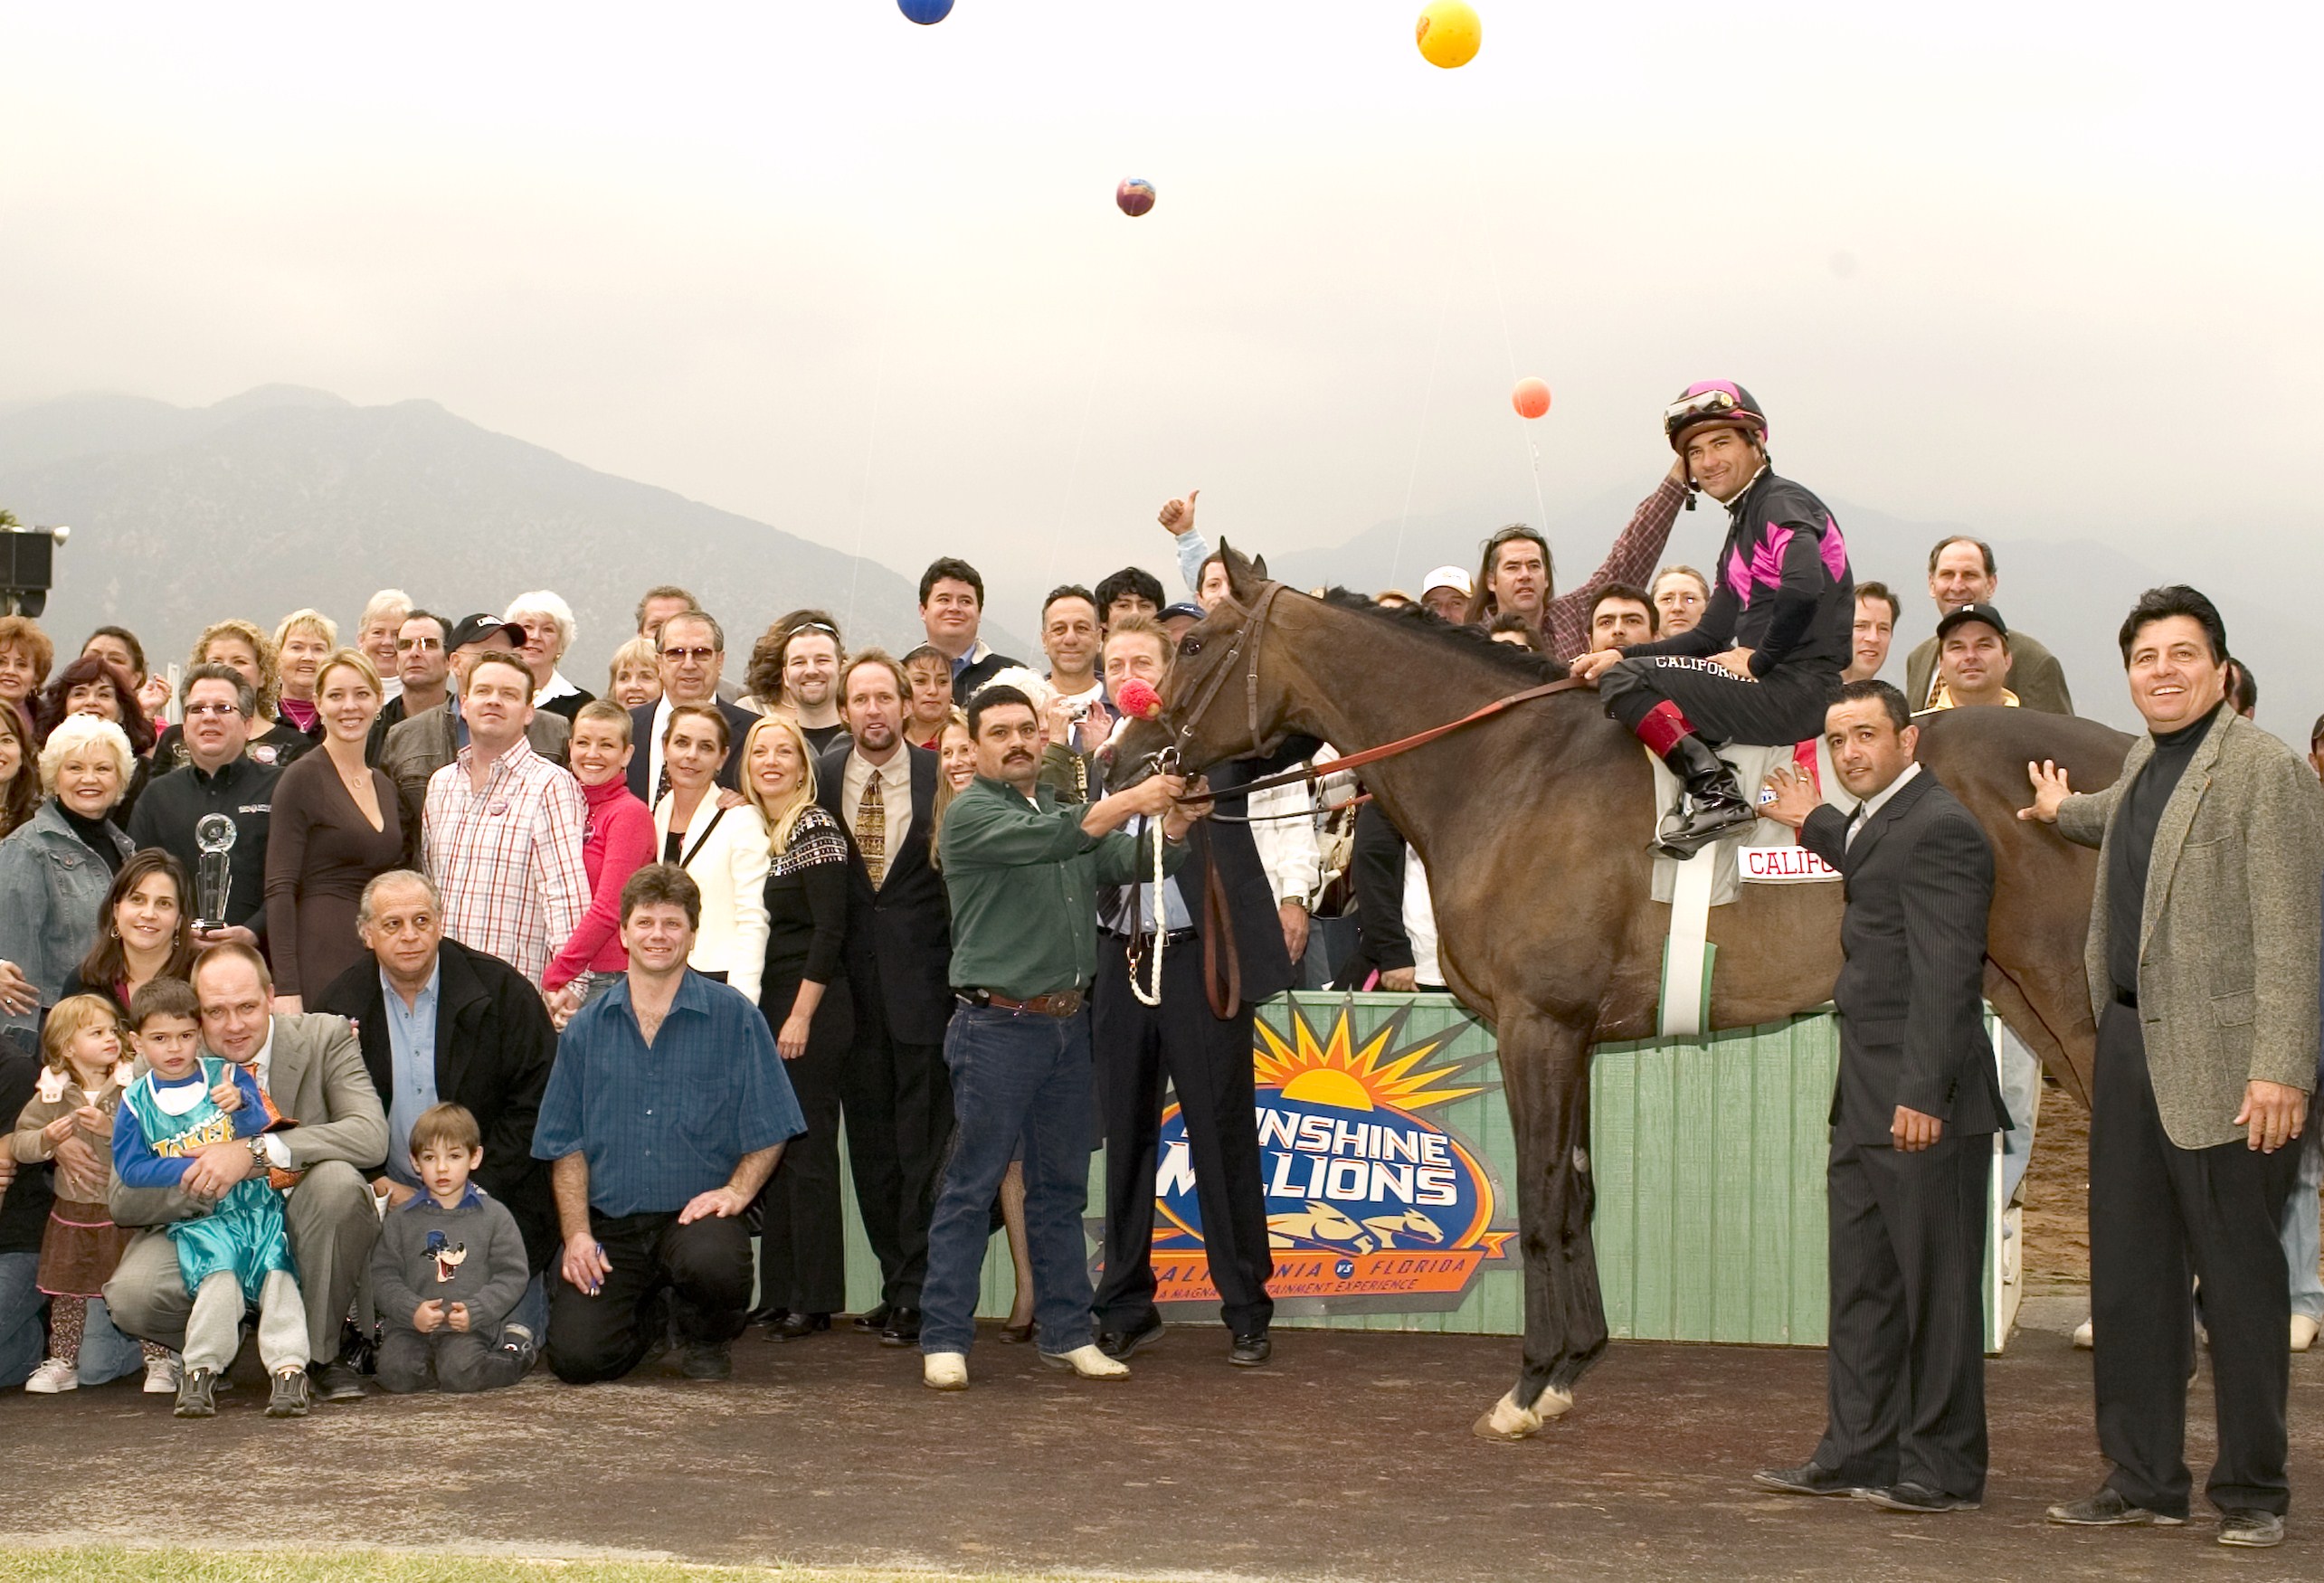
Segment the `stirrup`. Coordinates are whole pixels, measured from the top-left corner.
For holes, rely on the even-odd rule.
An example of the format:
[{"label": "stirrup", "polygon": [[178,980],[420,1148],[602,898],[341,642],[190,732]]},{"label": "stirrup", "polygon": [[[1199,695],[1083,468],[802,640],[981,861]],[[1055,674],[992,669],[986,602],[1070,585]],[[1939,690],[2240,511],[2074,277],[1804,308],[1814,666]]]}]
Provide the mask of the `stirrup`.
[{"label": "stirrup", "polygon": [[1703,848],[1757,821],[1757,810],[1740,799],[1726,803],[1726,811],[1717,815],[1716,822],[1698,827],[1707,810],[1692,803],[1692,799],[1683,793],[1680,805],[1664,819],[1649,848],[1680,862],[1690,858]]}]

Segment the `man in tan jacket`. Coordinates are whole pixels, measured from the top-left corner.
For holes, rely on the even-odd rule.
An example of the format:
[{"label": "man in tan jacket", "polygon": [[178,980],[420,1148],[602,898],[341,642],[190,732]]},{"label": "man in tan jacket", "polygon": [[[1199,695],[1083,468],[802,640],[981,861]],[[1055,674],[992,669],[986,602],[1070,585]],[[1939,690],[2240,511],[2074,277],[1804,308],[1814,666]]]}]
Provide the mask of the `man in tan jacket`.
[{"label": "man in tan jacket", "polygon": [[2186,1389],[2194,1360],[2189,1286],[2198,1279],[2212,1351],[2219,1451],[2205,1493],[2223,1515],[2220,1543],[2257,1549],[2281,1543],[2286,1508],[2289,1280],[2278,1228],[2315,1079],[2319,1033],[2319,873],[2324,873],[2324,792],[2289,747],[2224,706],[2228,661],[2223,621],[2208,599],[2177,585],[2143,594],[2119,635],[2133,700],[2149,727],[2110,788],[2075,796],[2053,764],[2030,765],[2035,801],[2020,817],[2054,822],[2063,837],[2101,852],[2086,956],[2098,1032],[2090,1150],[2091,1244],[2095,1390],[2100,1446],[2115,1470],[2093,1497],[2050,1509],[2052,1521],[2087,1526],[2183,1523],[2192,1483],[2183,1457]]},{"label": "man in tan jacket", "polygon": [[[256,951],[232,944],[212,948],[193,969],[206,1051],[252,1071],[273,1108],[290,1124],[258,1138],[210,1146],[176,1189],[137,1190],[114,1182],[109,1202],[117,1225],[152,1228],[204,1212],[241,1179],[265,1171],[286,1191],[285,1225],[306,1307],[316,1394],[326,1400],[360,1399],[362,1381],[339,1358],[341,1328],[379,1228],[365,1173],[384,1162],[388,1135],[384,1113],[347,1019],[329,1015],[269,1015],[272,984]],[[109,1312],[123,1333],[178,1349],[190,1307],[173,1244],[155,1228],[133,1240],[104,1292]]]}]

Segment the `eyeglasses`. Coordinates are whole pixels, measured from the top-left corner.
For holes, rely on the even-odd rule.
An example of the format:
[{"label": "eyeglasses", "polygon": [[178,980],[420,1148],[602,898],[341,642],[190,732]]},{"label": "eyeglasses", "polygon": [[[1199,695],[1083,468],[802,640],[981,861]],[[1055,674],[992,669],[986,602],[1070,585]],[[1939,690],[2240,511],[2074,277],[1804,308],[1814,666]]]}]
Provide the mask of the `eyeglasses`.
[{"label": "eyeglasses", "polygon": [[398,638],[396,647],[399,652],[413,650],[440,650],[444,647],[441,640],[422,638],[405,640]]},{"label": "eyeglasses", "polygon": [[662,658],[673,662],[681,663],[691,660],[697,663],[707,663],[717,655],[718,649],[706,646],[688,648],[666,648],[661,650]]},{"label": "eyeglasses", "polygon": [[1698,414],[1725,412],[1737,409],[1739,403],[1731,392],[1715,388],[1689,394],[1665,408],[1665,427],[1675,420]]},{"label": "eyeglasses", "polygon": [[207,705],[194,704],[185,706],[183,712],[189,720],[211,715],[219,717],[238,716],[242,714],[237,706],[223,703],[214,703]]},{"label": "eyeglasses", "polygon": [[837,637],[839,630],[829,623],[819,621],[811,621],[801,623],[792,630],[794,635],[801,631],[821,631]]}]

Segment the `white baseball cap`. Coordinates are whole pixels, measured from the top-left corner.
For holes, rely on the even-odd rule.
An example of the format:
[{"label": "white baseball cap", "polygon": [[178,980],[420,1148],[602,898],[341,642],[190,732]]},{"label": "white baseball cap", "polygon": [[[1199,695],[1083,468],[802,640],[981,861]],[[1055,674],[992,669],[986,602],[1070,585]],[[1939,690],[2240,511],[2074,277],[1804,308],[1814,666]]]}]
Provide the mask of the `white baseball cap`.
[{"label": "white baseball cap", "polygon": [[1428,573],[1421,589],[1423,598],[1429,592],[1441,587],[1453,588],[1465,597],[1473,595],[1473,584],[1470,573],[1459,566],[1448,564],[1438,567]]}]

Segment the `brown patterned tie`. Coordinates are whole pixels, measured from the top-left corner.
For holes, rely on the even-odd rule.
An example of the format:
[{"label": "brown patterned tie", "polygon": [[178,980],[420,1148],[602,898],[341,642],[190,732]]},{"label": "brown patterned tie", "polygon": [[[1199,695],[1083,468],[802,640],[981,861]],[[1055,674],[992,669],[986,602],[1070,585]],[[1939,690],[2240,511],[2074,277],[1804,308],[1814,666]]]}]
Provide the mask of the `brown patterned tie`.
[{"label": "brown patterned tie", "polygon": [[876,891],[883,883],[887,858],[886,841],[887,831],[881,776],[875,768],[867,777],[856,818],[857,845],[865,863],[871,886]]}]

